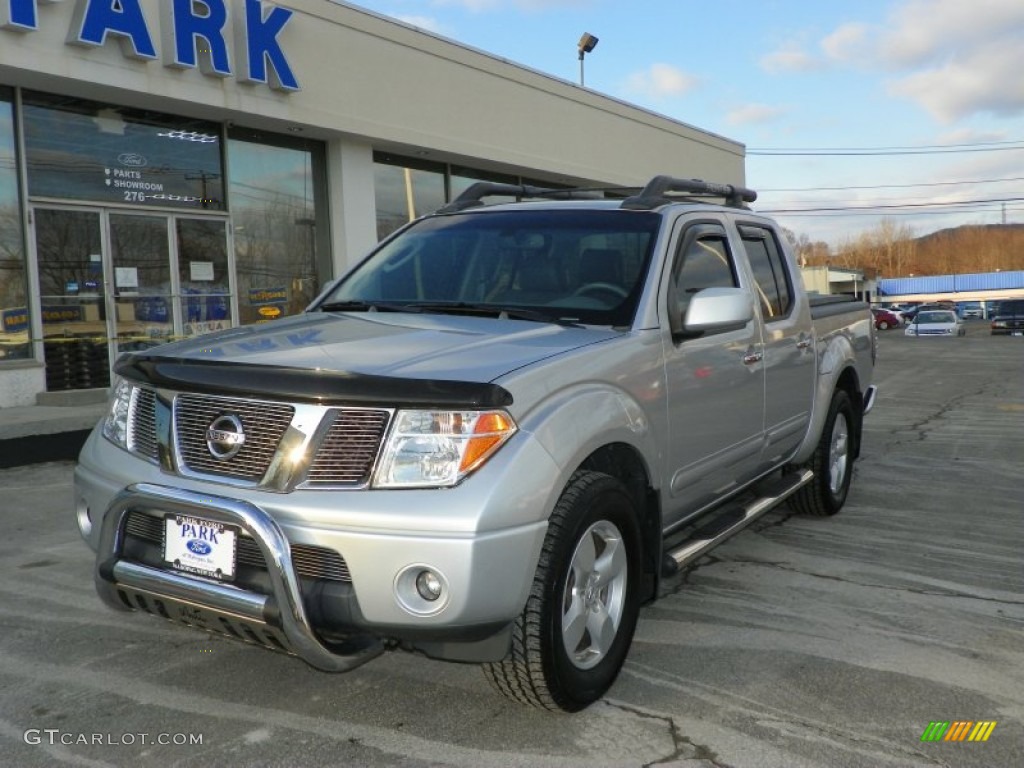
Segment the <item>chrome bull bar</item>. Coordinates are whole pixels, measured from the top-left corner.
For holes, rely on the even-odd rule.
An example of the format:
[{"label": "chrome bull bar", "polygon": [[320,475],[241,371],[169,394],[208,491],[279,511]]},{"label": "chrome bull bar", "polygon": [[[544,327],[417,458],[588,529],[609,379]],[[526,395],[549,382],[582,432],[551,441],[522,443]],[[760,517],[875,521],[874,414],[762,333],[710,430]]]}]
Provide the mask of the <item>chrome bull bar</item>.
[{"label": "chrome bull bar", "polygon": [[[277,629],[284,639],[284,648],[317,669],[333,672],[349,671],[372,659],[384,650],[382,640],[368,635],[358,635],[336,644],[325,643],[317,637],[307,617],[292,562],[289,543],[278,524],[261,508],[248,502],[152,484],[136,484],[128,487],[114,499],[103,518],[96,564],[95,581],[97,592],[106,604],[121,611],[132,608],[119,596],[119,590],[126,589],[151,598],[162,598],[196,608],[199,613],[221,615],[232,621],[241,620]],[[124,544],[124,519],[132,510],[184,514],[239,526],[248,533],[259,547],[266,563],[272,594],[268,596],[197,577],[193,578],[122,559]]]}]

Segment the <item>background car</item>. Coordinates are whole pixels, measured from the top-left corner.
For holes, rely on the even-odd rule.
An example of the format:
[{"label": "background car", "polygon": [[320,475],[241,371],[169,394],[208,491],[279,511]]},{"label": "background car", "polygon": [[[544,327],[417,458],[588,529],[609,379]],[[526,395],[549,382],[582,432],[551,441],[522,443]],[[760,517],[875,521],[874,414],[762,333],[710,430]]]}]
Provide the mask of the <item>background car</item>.
[{"label": "background car", "polygon": [[902,318],[897,314],[887,309],[879,308],[872,308],[872,312],[874,316],[874,320],[875,328],[879,330],[885,330],[892,328],[899,327],[902,323]]},{"label": "background car", "polygon": [[959,302],[957,306],[958,314],[964,319],[984,319],[984,310],[982,304],[978,301]]},{"label": "background car", "polygon": [[998,303],[998,308],[991,317],[991,335],[1005,335],[1024,336],[1024,300],[1005,300]]},{"label": "background car", "polygon": [[926,309],[922,307],[918,311],[913,321],[906,327],[905,335],[918,337],[927,336],[964,336],[966,331],[962,320],[954,310],[944,309]]}]

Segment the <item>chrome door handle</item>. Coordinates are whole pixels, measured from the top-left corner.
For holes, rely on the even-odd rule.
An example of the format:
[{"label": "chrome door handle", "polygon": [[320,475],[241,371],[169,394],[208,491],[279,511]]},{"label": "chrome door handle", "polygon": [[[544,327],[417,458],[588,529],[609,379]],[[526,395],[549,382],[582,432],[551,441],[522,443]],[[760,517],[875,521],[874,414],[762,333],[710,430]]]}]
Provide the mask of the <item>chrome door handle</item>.
[{"label": "chrome door handle", "polygon": [[744,356],[743,359],[743,363],[747,365],[751,365],[760,362],[763,358],[763,354],[759,353],[752,353]]},{"label": "chrome door handle", "polygon": [[811,347],[812,343],[812,339],[803,339],[798,341],[796,345],[797,348],[802,350]]}]

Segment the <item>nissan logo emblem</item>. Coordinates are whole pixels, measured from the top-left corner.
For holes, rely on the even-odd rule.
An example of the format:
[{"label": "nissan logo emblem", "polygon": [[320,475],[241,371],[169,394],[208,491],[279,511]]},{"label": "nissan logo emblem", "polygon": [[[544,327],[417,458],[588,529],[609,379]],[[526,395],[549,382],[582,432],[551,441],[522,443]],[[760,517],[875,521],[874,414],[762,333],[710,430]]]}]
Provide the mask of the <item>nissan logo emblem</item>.
[{"label": "nissan logo emblem", "polygon": [[230,459],[237,455],[245,443],[245,432],[241,421],[237,416],[230,414],[220,415],[210,423],[206,431],[206,442],[208,450],[213,457],[220,460]]}]

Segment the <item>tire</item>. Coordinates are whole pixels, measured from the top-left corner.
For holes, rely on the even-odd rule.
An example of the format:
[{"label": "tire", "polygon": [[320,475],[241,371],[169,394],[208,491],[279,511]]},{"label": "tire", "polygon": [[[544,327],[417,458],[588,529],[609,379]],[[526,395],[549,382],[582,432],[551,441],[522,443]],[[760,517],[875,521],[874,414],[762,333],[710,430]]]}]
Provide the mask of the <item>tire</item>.
[{"label": "tire", "polygon": [[889,326],[888,322],[884,321],[880,321],[877,326],[878,329],[883,331],[889,329],[890,326]]},{"label": "tire", "polygon": [[511,654],[502,661],[485,665],[484,673],[498,692],[517,702],[548,710],[579,711],[600,698],[617,678],[630,646],[639,613],[642,550],[639,526],[634,505],[624,486],[612,476],[592,471],[577,471],[570,479],[552,513],[530,594],[524,609],[514,624]]},{"label": "tire", "polygon": [[852,477],[854,458],[854,412],[849,396],[844,390],[836,390],[833,395],[821,437],[812,457],[806,466],[814,472],[814,479],[794,494],[790,501],[791,506],[800,513],[813,516],[830,516],[838,513],[846,501]]}]

